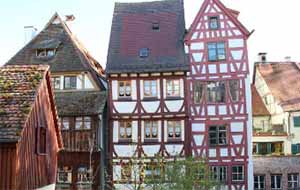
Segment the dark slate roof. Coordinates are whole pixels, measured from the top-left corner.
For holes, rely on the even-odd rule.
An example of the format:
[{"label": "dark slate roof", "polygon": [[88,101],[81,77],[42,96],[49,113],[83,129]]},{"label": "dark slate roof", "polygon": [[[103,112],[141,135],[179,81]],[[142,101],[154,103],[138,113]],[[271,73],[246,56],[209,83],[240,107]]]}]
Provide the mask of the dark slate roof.
[{"label": "dark slate roof", "polygon": [[275,98],[284,111],[296,111],[300,110],[300,95],[299,91],[300,87],[300,64],[293,62],[272,62],[268,63],[260,63],[262,64],[257,63],[256,66],[257,71],[259,72],[266,83],[272,94]]},{"label": "dark slate roof", "polygon": [[106,92],[92,91],[79,91],[77,92],[56,92],[55,94],[56,104],[58,111],[58,115],[63,116],[68,116],[87,115],[97,115],[102,113],[104,109],[106,102],[106,96],[107,98]]},{"label": "dark slate roof", "polygon": [[[51,72],[67,72],[90,71],[95,79],[97,75],[103,78],[104,71],[101,66],[88,52],[76,37],[70,30],[66,23],[62,20],[56,12],[44,29],[33,39],[14,56],[5,64],[10,65],[20,65],[25,63],[28,64],[44,64],[50,65]],[[38,58],[36,55],[36,49],[48,49],[57,48],[56,55],[52,58]]]},{"label": "dark slate roof", "polygon": [[[189,66],[187,56],[185,55],[184,48],[185,25],[184,14],[183,0],[163,0],[165,1],[160,1],[137,3],[116,3],[115,6],[111,30],[111,34],[106,69],[106,73],[141,72],[156,72],[179,71],[189,71]],[[150,52],[148,58],[139,58],[139,50],[143,48],[148,48]],[[159,23],[159,31],[152,30],[152,23]]]},{"label": "dark slate roof", "polygon": [[45,75],[49,68],[49,66],[39,66],[5,66],[0,68],[0,142],[17,142],[21,137],[21,133],[34,103],[37,91],[38,88],[41,82],[45,77]]},{"label": "dark slate roof", "polygon": [[252,112],[253,116],[270,116],[270,114],[262,100],[262,99],[259,94],[255,86],[253,85],[251,85],[252,99]]}]

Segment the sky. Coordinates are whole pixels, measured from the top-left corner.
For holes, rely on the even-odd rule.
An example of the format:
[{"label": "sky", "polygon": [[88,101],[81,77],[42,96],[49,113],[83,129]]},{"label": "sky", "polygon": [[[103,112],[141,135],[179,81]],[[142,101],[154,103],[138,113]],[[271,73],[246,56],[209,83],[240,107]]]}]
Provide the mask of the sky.
[{"label": "sky", "polygon": [[[105,67],[112,19],[115,0],[45,0],[41,1],[35,0],[12,0],[6,1],[2,0],[0,8],[0,20],[1,24],[0,37],[0,66],[6,62],[22,48],[25,44],[24,26],[32,25],[38,29],[38,33],[45,26],[55,12],[61,16],[73,14],[76,18],[71,24],[71,29],[94,57]],[[298,44],[300,44],[300,25],[298,21],[300,17],[300,0],[221,0],[228,7],[240,11],[239,19],[246,27],[249,31],[256,30],[248,40],[248,44],[250,67],[252,67],[254,62],[257,61],[257,54],[260,52],[268,52],[268,61],[283,61],[285,56],[291,56],[293,61],[300,61],[300,49]],[[185,10],[186,28],[189,28],[200,8],[204,0],[185,0]],[[116,2],[133,2],[150,1],[152,0],[119,0]]]}]

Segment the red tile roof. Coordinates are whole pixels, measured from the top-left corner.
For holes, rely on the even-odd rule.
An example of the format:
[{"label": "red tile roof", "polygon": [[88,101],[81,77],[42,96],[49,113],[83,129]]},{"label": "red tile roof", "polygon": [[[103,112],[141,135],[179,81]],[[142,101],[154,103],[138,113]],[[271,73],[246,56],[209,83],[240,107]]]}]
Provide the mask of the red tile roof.
[{"label": "red tile roof", "polygon": [[285,111],[293,111],[300,110],[300,67],[299,63],[291,62],[273,62],[271,63],[265,63],[257,64],[256,67],[257,70],[261,75],[265,81],[275,99],[283,109]]},{"label": "red tile roof", "polygon": [[16,141],[20,138],[21,132],[35,100],[37,90],[46,73],[49,69],[49,66],[42,66],[36,65],[34,66],[5,66],[0,68],[0,142]]},{"label": "red tile roof", "polygon": [[255,116],[269,116],[270,114],[262,100],[262,99],[259,94],[255,86],[253,85],[251,85],[252,97],[252,115]]}]

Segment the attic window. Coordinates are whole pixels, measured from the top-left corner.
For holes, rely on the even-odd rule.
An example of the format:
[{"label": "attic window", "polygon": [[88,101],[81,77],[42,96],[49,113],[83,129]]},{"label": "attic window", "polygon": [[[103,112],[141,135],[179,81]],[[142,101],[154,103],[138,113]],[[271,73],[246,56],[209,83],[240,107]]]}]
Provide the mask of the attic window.
[{"label": "attic window", "polygon": [[145,58],[149,56],[149,48],[142,48],[141,50],[140,48],[139,55],[141,58]]},{"label": "attic window", "polygon": [[209,17],[209,28],[212,29],[218,29],[219,27],[219,20],[217,16],[211,16],[213,17]]},{"label": "attic window", "polygon": [[157,22],[153,22],[152,25],[152,30],[155,31],[159,31],[160,29],[159,23]]},{"label": "attic window", "polygon": [[50,58],[54,57],[55,53],[56,53],[55,49],[37,49],[36,52],[36,56],[39,58]]}]

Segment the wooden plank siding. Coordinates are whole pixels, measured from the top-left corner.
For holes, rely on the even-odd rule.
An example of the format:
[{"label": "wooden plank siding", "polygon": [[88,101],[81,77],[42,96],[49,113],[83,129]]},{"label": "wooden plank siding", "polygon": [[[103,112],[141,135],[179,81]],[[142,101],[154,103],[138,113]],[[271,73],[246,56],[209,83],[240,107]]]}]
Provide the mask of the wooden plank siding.
[{"label": "wooden plank siding", "polygon": [[[49,95],[46,80],[44,80],[37,94],[35,104],[34,102],[33,108],[27,121],[24,128],[21,140],[17,146],[17,163],[18,168],[17,175],[17,189],[33,189],[55,183],[56,179],[57,165],[57,156],[59,148],[58,144],[53,115],[51,109]],[[46,155],[37,155],[37,127],[41,126],[47,127],[47,134]]]},{"label": "wooden plank siding", "polygon": [[16,153],[15,144],[14,143],[10,144],[0,145],[0,189],[15,189],[16,187],[16,182],[15,178],[16,174]]}]

